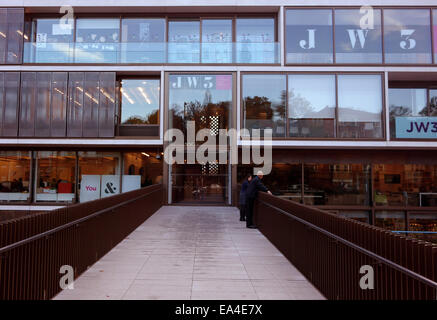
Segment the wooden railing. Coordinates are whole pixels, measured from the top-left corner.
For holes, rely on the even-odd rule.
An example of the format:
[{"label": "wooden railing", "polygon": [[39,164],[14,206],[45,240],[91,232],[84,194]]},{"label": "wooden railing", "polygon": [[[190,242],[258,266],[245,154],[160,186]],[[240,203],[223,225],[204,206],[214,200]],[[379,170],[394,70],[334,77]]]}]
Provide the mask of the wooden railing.
[{"label": "wooden railing", "polygon": [[72,266],[75,279],[90,266],[101,258],[162,206],[162,185],[154,185],[145,188],[98,200],[74,205],[51,211],[36,214],[0,223],[0,300],[23,299],[49,299],[56,295],[61,289],[60,282],[62,275],[61,266]]},{"label": "wooden railing", "polygon": [[383,300],[415,299],[422,300],[437,300],[437,245],[398,235],[386,230],[294,202],[266,194],[260,193],[255,206],[255,221],[261,231],[328,299]]}]

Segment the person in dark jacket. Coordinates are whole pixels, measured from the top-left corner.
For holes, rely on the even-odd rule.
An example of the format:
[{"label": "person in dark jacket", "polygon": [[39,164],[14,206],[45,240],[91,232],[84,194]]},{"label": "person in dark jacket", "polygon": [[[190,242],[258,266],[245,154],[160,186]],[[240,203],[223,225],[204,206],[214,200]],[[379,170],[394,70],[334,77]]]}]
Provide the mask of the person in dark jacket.
[{"label": "person in dark jacket", "polygon": [[252,175],[248,175],[244,180],[241,187],[239,200],[240,208],[240,221],[246,221],[246,191],[249,184],[252,179]]},{"label": "person in dark jacket", "polygon": [[264,184],[260,181],[263,177],[263,173],[262,171],[258,171],[256,176],[254,177],[247,188],[246,193],[246,227],[248,228],[252,228],[252,229],[256,228],[253,223],[253,206],[259,190],[260,191],[266,192],[270,194],[272,193],[264,186]]}]

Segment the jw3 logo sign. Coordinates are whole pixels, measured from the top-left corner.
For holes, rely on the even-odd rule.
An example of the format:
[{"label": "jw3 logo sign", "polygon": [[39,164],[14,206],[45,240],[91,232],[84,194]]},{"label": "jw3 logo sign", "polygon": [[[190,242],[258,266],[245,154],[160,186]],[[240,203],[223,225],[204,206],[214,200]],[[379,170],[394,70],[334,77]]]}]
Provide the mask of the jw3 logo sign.
[{"label": "jw3 logo sign", "polygon": [[[238,131],[234,129],[220,129],[216,130],[208,129],[202,129],[196,132],[195,127],[195,121],[187,121],[186,138],[183,131],[176,129],[170,129],[165,132],[164,137],[164,141],[168,144],[164,151],[164,160],[168,165],[177,164],[254,164],[258,166],[254,168],[254,174],[261,170],[265,176],[271,172],[272,164],[272,129],[267,129],[263,130],[263,137],[261,138],[261,130],[257,129],[252,129],[252,135],[249,134],[249,130],[245,129]],[[242,156],[241,162],[239,162],[237,141],[240,136],[251,138],[245,141],[251,142],[241,146]]]}]

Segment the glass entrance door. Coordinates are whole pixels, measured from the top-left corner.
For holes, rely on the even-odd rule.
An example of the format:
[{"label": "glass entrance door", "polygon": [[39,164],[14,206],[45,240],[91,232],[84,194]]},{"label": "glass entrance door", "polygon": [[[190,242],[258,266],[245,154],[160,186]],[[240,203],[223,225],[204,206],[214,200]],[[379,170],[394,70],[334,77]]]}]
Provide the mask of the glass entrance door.
[{"label": "glass entrance door", "polygon": [[[233,74],[168,74],[168,104],[169,108],[168,121],[168,128],[179,129],[184,135],[185,163],[180,163],[169,165],[169,193],[168,202],[174,204],[179,203],[221,205],[230,204],[230,164],[223,164],[218,162],[220,158],[217,152],[216,157],[207,157],[216,160],[203,163],[192,157],[187,157],[187,152],[196,152],[197,148],[205,141],[189,141],[188,133],[192,135],[192,131],[189,127],[189,122],[195,125],[195,133],[202,129],[207,130],[209,135],[208,141],[216,137],[216,147],[219,143],[220,129],[229,129],[233,98]],[[226,147],[221,146],[215,149],[225,153]]]},{"label": "glass entrance door", "polygon": [[213,205],[228,204],[228,188],[229,184],[228,173],[228,165],[209,163],[204,165],[200,164],[173,165],[172,168],[171,180],[172,186],[172,203],[197,204],[199,203]]}]

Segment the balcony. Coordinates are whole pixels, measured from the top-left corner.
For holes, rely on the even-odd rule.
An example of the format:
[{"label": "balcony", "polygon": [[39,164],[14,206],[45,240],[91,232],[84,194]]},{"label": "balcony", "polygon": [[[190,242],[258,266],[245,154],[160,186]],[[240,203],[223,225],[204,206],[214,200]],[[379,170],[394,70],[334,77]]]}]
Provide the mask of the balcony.
[{"label": "balcony", "polygon": [[136,42],[114,43],[47,43],[25,42],[24,47],[24,56],[23,63],[34,64],[278,64],[280,60],[280,46],[278,42],[272,42],[256,43],[252,42],[214,43],[184,42]]}]

